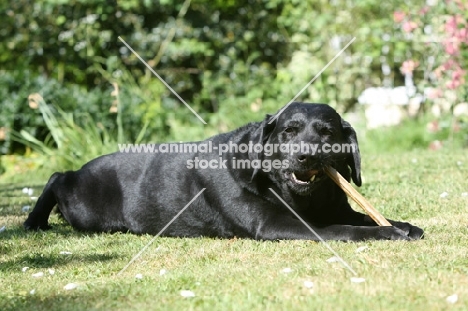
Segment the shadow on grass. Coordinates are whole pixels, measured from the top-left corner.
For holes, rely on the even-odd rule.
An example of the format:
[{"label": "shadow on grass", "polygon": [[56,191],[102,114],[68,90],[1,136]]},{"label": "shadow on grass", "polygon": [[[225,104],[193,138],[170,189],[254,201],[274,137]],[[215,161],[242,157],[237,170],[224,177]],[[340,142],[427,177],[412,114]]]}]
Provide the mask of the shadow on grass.
[{"label": "shadow on grass", "polygon": [[[32,238],[42,237],[46,235],[54,234],[63,238],[77,237],[81,237],[88,236],[89,233],[82,232],[75,230],[63,219],[59,219],[57,224],[57,222],[50,223],[52,228],[46,231],[29,231],[25,230],[22,226],[11,227],[4,231],[0,236],[0,241],[5,240],[11,239]],[[23,222],[27,218],[27,214],[24,214],[24,218]]]},{"label": "shadow on grass", "polygon": [[94,263],[114,260],[120,258],[121,256],[114,254],[102,254],[97,253],[87,254],[75,254],[67,255],[53,254],[47,255],[34,252],[11,260],[3,261],[0,267],[0,271],[5,272],[17,271],[20,263],[21,265],[36,269],[42,269],[61,266],[76,263],[82,264],[85,263]]},{"label": "shadow on grass", "polygon": [[[53,228],[47,231],[26,231],[21,227],[15,227],[7,230],[0,234],[0,253],[11,257],[7,260],[1,261],[0,270],[4,272],[18,269],[18,264],[36,268],[48,268],[63,265],[67,265],[74,262],[80,263],[109,261],[122,257],[118,254],[100,253],[96,253],[86,254],[85,249],[82,253],[60,254],[59,252],[51,254],[44,253],[39,246],[53,245],[56,239],[64,240],[83,239],[89,238],[89,233],[81,232],[75,230],[64,221],[63,223],[53,223]],[[29,244],[30,251],[22,256],[15,256],[11,258],[12,253],[18,251],[18,245],[24,244],[27,248]]]},{"label": "shadow on grass", "polygon": [[[89,288],[82,290],[78,289],[71,292],[56,294],[45,297],[37,295],[31,295],[27,293],[12,297],[3,297],[0,292],[0,310],[4,311],[9,310],[45,310],[49,311],[60,310],[115,310],[123,307],[123,310],[128,310],[132,309],[126,300],[124,294],[118,296],[118,293],[109,294],[108,290],[104,289],[95,289],[90,293]],[[151,309],[157,309],[157,307]]]}]

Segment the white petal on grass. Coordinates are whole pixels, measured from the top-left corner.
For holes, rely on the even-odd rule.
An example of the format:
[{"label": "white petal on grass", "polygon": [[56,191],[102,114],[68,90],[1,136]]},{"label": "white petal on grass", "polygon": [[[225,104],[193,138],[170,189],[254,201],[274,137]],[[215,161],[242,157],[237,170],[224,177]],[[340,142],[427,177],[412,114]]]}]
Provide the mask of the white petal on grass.
[{"label": "white petal on grass", "polygon": [[411,161],[411,162],[416,164],[418,161],[416,158],[413,158]]},{"label": "white petal on grass", "polygon": [[22,192],[26,194],[27,193],[29,192],[29,188],[26,187],[22,189]]},{"label": "white petal on grass", "polygon": [[288,267],[283,269],[280,271],[283,273],[289,273],[293,271],[291,268]]},{"label": "white petal on grass", "polygon": [[38,198],[39,197],[31,196],[30,199],[34,201],[36,201]]},{"label": "white petal on grass", "polygon": [[181,290],[180,293],[181,296],[184,297],[195,297],[195,293],[189,290]]},{"label": "white petal on grass", "polygon": [[352,283],[361,283],[365,282],[365,279],[364,278],[356,277],[351,277],[351,279],[350,279]]},{"label": "white petal on grass", "polygon": [[30,295],[34,295],[35,293],[35,289],[32,289],[29,293]]},{"label": "white petal on grass", "polygon": [[355,252],[358,253],[362,252],[368,249],[368,247],[366,246],[360,246],[362,247],[358,247]]},{"label": "white petal on grass", "polygon": [[311,289],[309,288],[313,288],[314,284],[312,281],[309,281],[307,280],[303,282],[303,283],[305,287]]},{"label": "white petal on grass", "polygon": [[160,269],[159,274],[161,276],[166,274],[167,272],[168,271],[164,269]]},{"label": "white petal on grass", "polygon": [[468,197],[468,192],[464,192],[460,195],[463,197]]},{"label": "white petal on grass", "polygon": [[25,272],[30,268],[26,266],[27,267],[24,267],[22,268],[22,272]]},{"label": "white petal on grass", "polygon": [[72,253],[73,252],[65,251],[60,251],[60,254],[63,255],[71,255]]},{"label": "white petal on grass", "polygon": [[139,273],[135,275],[135,278],[138,279],[143,279],[143,275],[140,273]]},{"label": "white petal on grass", "polygon": [[55,270],[53,269],[48,269],[48,273],[51,275],[54,275],[55,274]]},{"label": "white petal on grass", "polygon": [[33,274],[32,273],[32,277],[39,278],[44,276],[44,273],[42,272],[38,272]]},{"label": "white petal on grass", "polygon": [[0,226],[0,233],[4,232],[6,230],[6,226],[2,226],[1,228]]},{"label": "white petal on grass", "polygon": [[339,261],[338,257],[334,256],[326,260],[326,262],[331,263],[339,262]]},{"label": "white petal on grass", "polygon": [[78,284],[74,283],[69,283],[65,285],[64,288],[66,290],[72,290],[77,288],[78,286]]},{"label": "white petal on grass", "polygon": [[30,196],[33,194],[34,190],[32,188],[28,188],[28,190],[27,194]]},{"label": "white petal on grass", "polygon": [[446,192],[444,192],[440,194],[440,198],[446,198],[449,194]]},{"label": "white petal on grass", "polygon": [[31,206],[27,205],[26,205],[22,207],[22,212],[28,212],[30,210]]},{"label": "white petal on grass", "polygon": [[455,294],[448,296],[446,299],[446,301],[452,304],[456,303],[458,300],[458,295],[456,294]]}]

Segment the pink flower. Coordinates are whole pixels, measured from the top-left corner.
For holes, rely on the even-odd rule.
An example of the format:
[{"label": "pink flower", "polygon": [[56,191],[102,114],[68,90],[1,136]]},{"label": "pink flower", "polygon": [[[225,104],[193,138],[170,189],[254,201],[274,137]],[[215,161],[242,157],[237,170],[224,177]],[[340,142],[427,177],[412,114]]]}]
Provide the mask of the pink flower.
[{"label": "pink flower", "polygon": [[457,39],[458,39],[463,42],[468,43],[468,28],[460,28],[456,34]]},{"label": "pink flower", "polygon": [[404,61],[400,69],[400,71],[404,74],[411,74],[419,64],[419,62],[411,60],[407,60],[405,61]]},{"label": "pink flower", "polygon": [[452,79],[455,80],[463,80],[463,77],[465,73],[461,68],[458,69],[452,72]]},{"label": "pink flower", "polygon": [[434,99],[442,97],[443,92],[442,91],[442,90],[435,88],[437,89],[431,89],[428,93],[428,98],[430,99]]},{"label": "pink flower", "polygon": [[395,11],[393,14],[393,18],[395,23],[401,23],[404,19],[406,15],[404,12],[400,11]]},{"label": "pink flower", "polygon": [[413,21],[407,21],[403,23],[402,28],[404,32],[409,33],[411,32],[418,27],[417,23]]},{"label": "pink flower", "polygon": [[465,25],[466,23],[461,15],[455,15],[449,17],[445,24],[445,31],[450,35],[452,35],[456,33],[460,24]]},{"label": "pink flower", "polygon": [[420,9],[419,13],[420,15],[424,15],[429,11],[429,7],[427,6],[425,6],[421,9]]},{"label": "pink flower", "polygon": [[435,133],[439,131],[440,131],[440,129],[439,124],[437,120],[432,120],[434,121],[429,122],[426,126],[427,131],[431,133]]},{"label": "pink flower", "polygon": [[436,141],[432,141],[429,145],[429,149],[431,150],[435,150],[433,151],[441,149],[443,146],[442,142],[438,140],[434,140]]},{"label": "pink flower", "polygon": [[445,48],[446,53],[450,55],[456,55],[459,53],[460,49],[460,43],[458,39],[454,38],[450,39],[448,39],[443,42],[443,44]]}]

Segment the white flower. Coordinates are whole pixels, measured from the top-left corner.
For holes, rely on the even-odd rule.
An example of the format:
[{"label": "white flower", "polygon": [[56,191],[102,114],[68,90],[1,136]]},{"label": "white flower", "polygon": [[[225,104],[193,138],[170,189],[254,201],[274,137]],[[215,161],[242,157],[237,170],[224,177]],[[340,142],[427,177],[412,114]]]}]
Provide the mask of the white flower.
[{"label": "white flower", "polygon": [[446,192],[444,192],[440,194],[440,198],[446,198],[449,194]]},{"label": "white flower", "polygon": [[135,278],[138,279],[143,279],[143,275],[139,273],[135,275]]},{"label": "white flower", "polygon": [[312,281],[309,281],[307,280],[303,282],[304,286],[307,288],[313,288],[314,284]]},{"label": "white flower", "polygon": [[365,279],[364,278],[356,277],[351,277],[351,282],[356,283],[360,283],[365,282]]},{"label": "white flower", "polygon": [[283,269],[280,271],[283,273],[289,273],[293,271],[291,268],[288,267]]},{"label": "white flower", "polygon": [[72,290],[78,287],[79,286],[75,283],[69,283],[63,287],[65,288],[63,289],[68,290]]},{"label": "white flower", "polygon": [[355,252],[358,253],[362,252],[368,249],[368,247],[366,246],[362,246],[358,248],[357,248]]},{"label": "white flower", "polygon": [[38,278],[44,276],[44,273],[42,272],[38,272],[33,274],[32,273],[32,277]]},{"label": "white flower", "polygon": [[29,293],[31,294],[29,295],[34,295],[35,293],[35,289],[32,289]]},{"label": "white flower", "polygon": [[335,256],[333,256],[326,260],[326,262],[331,263],[339,262],[339,258]]},{"label": "white flower", "polygon": [[455,294],[448,296],[446,299],[446,301],[452,304],[456,303],[458,300],[458,295],[456,294]]},{"label": "white flower", "polygon": [[161,276],[166,274],[167,272],[168,271],[164,269],[160,269],[159,274]]},{"label": "white flower", "polygon": [[26,187],[22,189],[22,191],[24,194],[28,194],[30,197],[33,193],[35,191],[31,188]]},{"label": "white flower", "polygon": [[23,267],[22,270],[22,272],[26,272],[29,268],[30,267]]},{"label": "white flower", "polygon": [[460,195],[463,197],[468,197],[468,192],[464,192]]},{"label": "white flower", "polygon": [[53,269],[48,269],[48,271],[50,275],[54,275],[55,274],[55,270]]},{"label": "white flower", "polygon": [[195,293],[189,290],[181,290],[180,293],[181,296],[184,297],[195,297]]}]

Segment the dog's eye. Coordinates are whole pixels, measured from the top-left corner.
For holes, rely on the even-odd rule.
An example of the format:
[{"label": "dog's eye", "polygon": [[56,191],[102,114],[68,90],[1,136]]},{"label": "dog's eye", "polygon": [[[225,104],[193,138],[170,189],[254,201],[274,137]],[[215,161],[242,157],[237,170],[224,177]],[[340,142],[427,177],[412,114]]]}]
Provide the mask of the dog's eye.
[{"label": "dog's eye", "polygon": [[284,132],[289,133],[293,133],[295,132],[295,128],[293,127],[286,127],[284,130]]},{"label": "dog's eye", "polygon": [[320,134],[324,136],[331,136],[333,135],[333,131],[327,128],[324,128],[320,129]]}]

